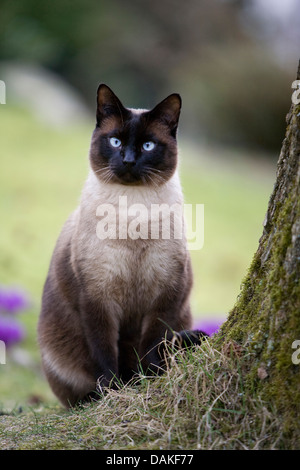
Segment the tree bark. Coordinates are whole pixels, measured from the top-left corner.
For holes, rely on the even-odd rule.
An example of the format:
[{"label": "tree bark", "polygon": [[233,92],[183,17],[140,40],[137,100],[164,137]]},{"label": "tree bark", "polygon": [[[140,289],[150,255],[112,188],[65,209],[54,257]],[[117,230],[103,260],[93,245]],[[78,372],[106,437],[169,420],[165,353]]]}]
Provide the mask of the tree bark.
[{"label": "tree bark", "polygon": [[[282,435],[287,448],[300,448],[300,365],[297,360],[295,341],[300,339],[300,197],[299,192],[300,170],[299,160],[300,148],[300,105],[293,104],[287,117],[287,128],[277,166],[277,178],[269,202],[262,235],[251,265],[242,285],[240,294],[221,331],[224,341],[233,341],[243,346],[250,354],[250,364],[244,376],[245,388],[249,394],[257,390],[266,402],[275,405],[282,424]],[[300,80],[300,61],[296,79]],[[300,348],[298,357],[300,360]]]}]

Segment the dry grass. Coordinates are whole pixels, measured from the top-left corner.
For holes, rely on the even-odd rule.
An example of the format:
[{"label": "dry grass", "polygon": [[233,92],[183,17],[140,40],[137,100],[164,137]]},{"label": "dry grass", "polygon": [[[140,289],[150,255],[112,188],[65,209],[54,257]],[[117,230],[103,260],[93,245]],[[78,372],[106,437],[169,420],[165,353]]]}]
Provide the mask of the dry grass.
[{"label": "dry grass", "polygon": [[246,351],[228,344],[219,349],[213,346],[214,341],[208,340],[195,350],[177,353],[171,357],[171,365],[163,376],[150,379],[141,375],[138,382],[116,390],[110,390],[99,402],[66,412],[59,410],[33,410],[17,417],[7,416],[2,419],[3,429],[0,433],[1,448],[34,449],[105,449],[110,450],[127,449],[169,449],[278,449],[284,447],[280,426],[280,421],[270,404],[263,403],[259,396],[246,394],[243,382],[243,373],[249,366],[249,356]]},{"label": "dry grass", "polygon": [[181,352],[171,357],[171,366],[164,375],[154,380],[142,378],[139,387],[128,387],[119,391],[111,391],[92,412],[96,423],[88,432],[93,435],[104,436],[103,447],[110,449],[114,448],[181,449],[249,449],[276,448],[280,440],[279,423],[278,418],[258,397],[245,395],[242,376],[242,369],[247,368],[249,357],[242,350],[226,345],[220,352],[207,341],[197,351]]}]

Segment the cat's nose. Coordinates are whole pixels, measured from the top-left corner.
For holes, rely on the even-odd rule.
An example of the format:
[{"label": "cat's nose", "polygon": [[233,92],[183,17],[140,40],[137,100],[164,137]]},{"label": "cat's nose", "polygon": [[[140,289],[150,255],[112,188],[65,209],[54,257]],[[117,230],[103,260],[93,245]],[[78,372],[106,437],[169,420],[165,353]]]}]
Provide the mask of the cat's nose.
[{"label": "cat's nose", "polygon": [[126,166],[131,167],[136,164],[135,157],[135,156],[133,152],[127,151],[125,154],[124,159],[123,157],[123,162]]}]

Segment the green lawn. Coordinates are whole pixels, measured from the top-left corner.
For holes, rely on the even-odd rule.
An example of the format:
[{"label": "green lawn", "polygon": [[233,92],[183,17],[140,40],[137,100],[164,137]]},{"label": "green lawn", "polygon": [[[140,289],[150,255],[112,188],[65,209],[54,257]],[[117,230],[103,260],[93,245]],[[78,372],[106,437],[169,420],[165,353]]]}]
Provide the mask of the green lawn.
[{"label": "green lawn", "polygon": [[[33,303],[32,308],[19,319],[25,323],[28,333],[26,341],[20,347],[30,355],[25,368],[9,354],[6,365],[0,365],[0,402],[12,406],[26,401],[29,396],[39,395],[48,401],[51,395],[39,371],[39,357],[36,342],[36,326],[42,289],[54,245],[62,225],[71,210],[76,207],[87,172],[89,143],[93,125],[60,130],[48,127],[45,123],[36,120],[25,111],[15,109],[6,105],[0,107],[0,142],[1,154],[0,183],[0,214],[1,220],[0,243],[0,284],[22,286],[30,293]],[[192,301],[194,316],[199,317],[209,314],[224,317],[233,305],[238,294],[241,280],[245,274],[258,243],[269,196],[275,180],[275,165],[238,150],[206,149],[185,141],[180,134],[181,174],[186,203],[203,203],[205,208],[205,238],[203,250],[191,252],[195,279]]]}]

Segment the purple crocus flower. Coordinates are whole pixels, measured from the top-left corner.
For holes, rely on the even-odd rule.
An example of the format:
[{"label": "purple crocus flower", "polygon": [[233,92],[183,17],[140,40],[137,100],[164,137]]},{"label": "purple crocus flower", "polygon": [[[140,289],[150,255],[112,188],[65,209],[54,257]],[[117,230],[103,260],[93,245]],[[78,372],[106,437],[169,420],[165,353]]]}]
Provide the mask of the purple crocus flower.
[{"label": "purple crocus flower", "polygon": [[25,330],[23,326],[11,316],[17,314],[29,307],[29,299],[25,292],[18,288],[11,287],[9,288],[1,286],[0,289],[0,340],[4,341],[6,346],[9,347],[16,343],[20,342],[25,337]]},{"label": "purple crocus flower", "polygon": [[224,323],[225,319],[223,318],[218,318],[211,316],[212,317],[207,317],[196,319],[195,319],[193,328],[196,329],[203,331],[210,336],[214,334],[219,330],[220,326]]},{"label": "purple crocus flower", "polygon": [[25,335],[25,331],[22,325],[16,321],[15,321],[10,318],[4,318],[0,317],[0,340],[4,341],[5,345],[8,347],[12,346],[14,344],[19,342],[23,339]]},{"label": "purple crocus flower", "polygon": [[24,310],[29,307],[29,300],[25,292],[20,289],[16,288],[9,288],[0,287],[0,313],[10,313],[14,314]]}]

